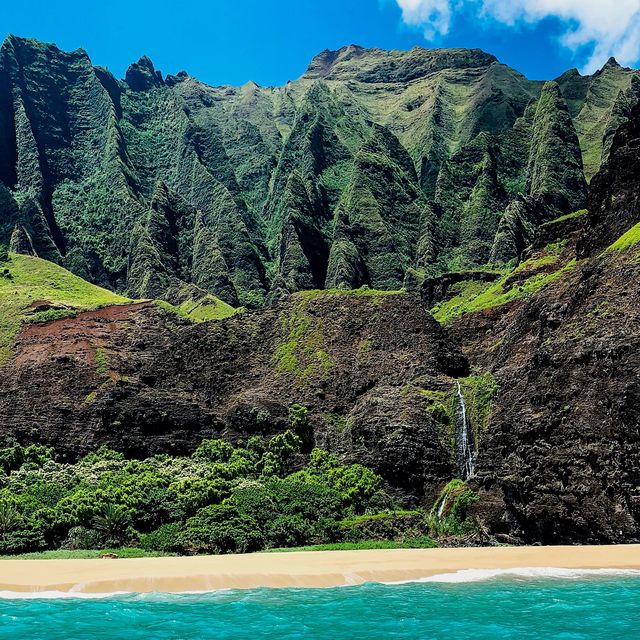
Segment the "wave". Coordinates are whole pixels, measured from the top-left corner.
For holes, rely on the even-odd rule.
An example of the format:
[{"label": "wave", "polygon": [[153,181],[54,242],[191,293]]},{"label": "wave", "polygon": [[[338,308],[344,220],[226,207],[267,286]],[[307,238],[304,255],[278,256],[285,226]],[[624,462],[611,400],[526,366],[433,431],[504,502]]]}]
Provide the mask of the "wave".
[{"label": "wave", "polygon": [[461,583],[480,582],[505,577],[528,579],[554,579],[577,580],[589,577],[640,577],[640,570],[604,568],[593,569],[579,568],[572,569],[556,567],[519,567],[521,568],[498,569],[467,569],[449,573],[444,573],[416,579],[388,582],[382,584],[393,585],[413,583]]},{"label": "wave", "polygon": [[[640,570],[605,568],[592,569],[549,567],[521,567],[505,569],[465,569],[454,572],[437,574],[420,578],[396,581],[379,581],[364,583],[354,583],[348,580],[337,588],[357,588],[365,586],[385,585],[390,586],[417,583],[468,583],[481,582],[503,578],[511,578],[523,580],[543,579],[578,580],[593,577],[613,577],[626,578],[631,577],[640,578]],[[84,592],[79,585],[68,591],[0,591],[0,600],[74,599],[104,599],[128,597],[139,599],[204,595],[223,592],[263,590],[271,591],[278,590],[278,588],[231,589],[227,588],[173,592],[145,592],[141,593],[130,591],[96,592]],[[306,589],[303,587],[294,587],[293,589]]]}]

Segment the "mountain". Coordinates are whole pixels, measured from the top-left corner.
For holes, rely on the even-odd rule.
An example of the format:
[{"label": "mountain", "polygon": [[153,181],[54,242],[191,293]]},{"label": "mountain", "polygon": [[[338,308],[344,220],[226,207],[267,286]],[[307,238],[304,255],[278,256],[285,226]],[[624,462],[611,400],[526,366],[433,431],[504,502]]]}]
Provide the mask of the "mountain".
[{"label": "mountain", "polygon": [[83,50],[65,54],[51,45],[9,37],[0,55],[0,246],[0,324],[0,441],[52,445],[63,461],[74,461],[105,444],[132,457],[191,454],[204,438],[220,438],[243,447],[249,438],[268,439],[287,430],[293,405],[307,408],[310,443],[337,455],[341,463],[362,463],[380,475],[397,504],[434,513],[457,498],[450,481],[461,479],[474,495],[468,510],[483,542],[620,542],[640,539],[640,448],[639,175],[640,115],[638,74],[611,61],[591,77],[571,71],[548,83],[532,82],[479,50],[380,51],[351,46],[317,55],[301,78],[282,87],[208,87],[183,72],[164,78],[145,57],[130,67],[123,81],[92,65]]},{"label": "mountain", "polygon": [[262,88],[251,82],[239,88],[207,86],[184,72],[165,78],[145,56],[129,67],[123,81],[91,63],[85,51],[63,52],[53,45],[9,36],[0,51],[0,244],[10,245],[11,235],[29,239],[18,246],[97,284],[129,296],[154,296],[175,304],[212,293],[233,306],[259,307],[296,291],[317,288],[370,286],[394,291],[410,281],[456,269],[517,260],[540,223],[585,207],[586,185],[607,153],[612,131],[625,119],[635,96],[637,73],[610,62],[593,77],[567,71],[555,84],[534,83],[480,50],[449,49],[388,51],[351,46],[317,55],[302,78],[278,88]]}]

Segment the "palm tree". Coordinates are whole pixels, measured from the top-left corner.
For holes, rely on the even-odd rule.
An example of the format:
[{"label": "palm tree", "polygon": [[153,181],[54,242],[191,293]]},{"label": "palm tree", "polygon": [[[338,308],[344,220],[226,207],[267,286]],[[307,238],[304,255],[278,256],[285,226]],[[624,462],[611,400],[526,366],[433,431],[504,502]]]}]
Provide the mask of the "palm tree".
[{"label": "palm tree", "polygon": [[0,536],[3,536],[17,529],[21,522],[22,518],[17,509],[13,505],[6,503],[2,503],[0,506]]},{"label": "palm tree", "polygon": [[107,544],[119,545],[124,544],[128,536],[130,521],[129,515],[125,509],[111,504],[107,504],[104,509],[102,515],[94,517],[93,524],[95,529],[104,535]]}]

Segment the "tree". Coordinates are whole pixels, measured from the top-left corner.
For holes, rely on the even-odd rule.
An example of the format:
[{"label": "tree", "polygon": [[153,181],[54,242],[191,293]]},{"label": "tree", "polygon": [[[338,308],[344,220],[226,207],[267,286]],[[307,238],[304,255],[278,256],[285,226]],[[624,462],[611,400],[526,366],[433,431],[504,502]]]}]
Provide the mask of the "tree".
[{"label": "tree", "polygon": [[22,517],[16,508],[13,505],[6,503],[0,503],[0,536],[4,536],[9,533],[14,531],[19,527],[22,522]]},{"label": "tree", "polygon": [[205,439],[200,445],[193,454],[193,458],[200,458],[212,463],[223,463],[228,461],[235,450],[229,443],[219,439]]},{"label": "tree", "polygon": [[94,528],[102,535],[107,546],[117,546],[125,544],[131,538],[130,517],[129,513],[123,507],[110,504],[105,506],[101,515],[95,517],[93,523]]}]

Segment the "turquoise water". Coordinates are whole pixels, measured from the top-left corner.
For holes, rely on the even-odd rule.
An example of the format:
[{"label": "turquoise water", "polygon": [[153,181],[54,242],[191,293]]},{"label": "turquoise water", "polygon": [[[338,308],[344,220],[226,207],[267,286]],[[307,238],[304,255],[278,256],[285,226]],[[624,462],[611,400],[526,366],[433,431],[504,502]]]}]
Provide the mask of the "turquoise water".
[{"label": "turquoise water", "polygon": [[267,589],[174,595],[124,595],[93,599],[79,598],[13,599],[8,595],[0,601],[0,639],[85,640],[185,639],[282,640],[305,638],[316,640],[433,639],[461,640],[542,639],[604,639],[611,640],[640,638],[640,577],[609,576],[574,579],[551,579],[502,577],[475,582],[440,583],[436,582],[393,585],[372,584],[332,589]]}]

